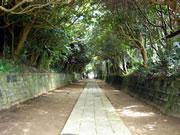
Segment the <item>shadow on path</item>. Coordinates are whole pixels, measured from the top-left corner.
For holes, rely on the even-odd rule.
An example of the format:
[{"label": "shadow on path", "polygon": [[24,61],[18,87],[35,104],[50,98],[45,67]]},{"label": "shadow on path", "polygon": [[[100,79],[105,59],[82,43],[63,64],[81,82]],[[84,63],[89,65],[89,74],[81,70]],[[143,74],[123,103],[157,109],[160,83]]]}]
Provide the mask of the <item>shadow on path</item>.
[{"label": "shadow on path", "polygon": [[78,82],[80,83],[75,83],[65,87],[57,89],[41,96],[33,99],[26,102],[13,107],[11,109],[3,110],[5,111],[0,111],[0,135],[59,135],[59,133],[62,129],[74,106],[83,88],[85,83],[83,82]]},{"label": "shadow on path", "polygon": [[105,83],[101,81],[98,81],[98,83],[103,90],[105,91],[106,95],[116,109],[116,110],[125,123],[128,127],[132,133],[134,135],[180,135],[180,119],[172,117],[167,116],[162,114],[157,110],[151,106],[146,104],[139,100],[130,96],[124,92],[120,90],[118,90]]}]

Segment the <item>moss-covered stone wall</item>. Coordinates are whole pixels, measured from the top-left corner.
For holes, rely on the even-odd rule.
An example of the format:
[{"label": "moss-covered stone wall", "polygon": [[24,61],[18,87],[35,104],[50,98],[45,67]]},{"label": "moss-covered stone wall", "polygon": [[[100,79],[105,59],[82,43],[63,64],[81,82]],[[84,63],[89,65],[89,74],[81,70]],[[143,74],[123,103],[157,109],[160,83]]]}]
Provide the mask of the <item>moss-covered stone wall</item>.
[{"label": "moss-covered stone wall", "polygon": [[80,79],[80,76],[76,74],[67,74],[49,73],[26,73],[22,74],[0,74],[0,109],[8,108],[9,107],[20,102],[26,101],[27,100],[38,96],[49,91],[68,84],[74,80],[76,80]]},{"label": "moss-covered stone wall", "polygon": [[130,75],[128,76],[122,77],[124,76],[111,76],[107,78],[107,82],[121,86],[125,86],[128,87],[128,91],[131,94],[135,95],[154,105],[159,108],[162,112],[170,114],[175,116],[180,117],[180,79],[177,77],[172,77],[174,76],[164,78],[156,76],[157,77],[150,76]]}]

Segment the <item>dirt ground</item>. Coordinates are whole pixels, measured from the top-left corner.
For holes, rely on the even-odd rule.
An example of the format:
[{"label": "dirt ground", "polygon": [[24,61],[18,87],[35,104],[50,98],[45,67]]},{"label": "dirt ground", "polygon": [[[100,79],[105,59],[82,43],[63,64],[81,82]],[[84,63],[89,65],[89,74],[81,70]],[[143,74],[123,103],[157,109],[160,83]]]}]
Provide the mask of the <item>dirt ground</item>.
[{"label": "dirt ground", "polygon": [[43,95],[39,97],[16,106],[10,109],[6,110],[0,112],[0,135],[59,135],[64,126],[64,125],[70,114],[82,90],[85,84],[85,82],[78,82],[80,83],[75,83],[70,85],[66,87],[60,88],[58,89]]},{"label": "dirt ground", "polygon": [[[32,100],[26,102],[13,107],[13,108],[2,111],[0,111],[0,135],[59,135],[64,126],[64,125],[70,114],[77,100],[85,85],[85,82],[81,81],[82,82],[72,84],[68,86],[55,90]],[[98,83],[103,90],[104,90],[106,95],[116,109],[122,119],[128,128],[129,128],[133,135],[180,135],[180,119],[175,118],[163,115],[156,109],[142,102],[137,99],[132,97],[127,94],[108,85],[101,81],[98,81]]]},{"label": "dirt ground", "polygon": [[167,116],[162,114],[156,109],[148,105],[137,99],[132,97],[127,94],[108,85],[101,81],[98,81],[98,83],[102,89],[104,89],[106,95],[116,109],[122,119],[126,125],[130,130],[132,133],[132,135],[180,135],[180,119],[175,118]]}]

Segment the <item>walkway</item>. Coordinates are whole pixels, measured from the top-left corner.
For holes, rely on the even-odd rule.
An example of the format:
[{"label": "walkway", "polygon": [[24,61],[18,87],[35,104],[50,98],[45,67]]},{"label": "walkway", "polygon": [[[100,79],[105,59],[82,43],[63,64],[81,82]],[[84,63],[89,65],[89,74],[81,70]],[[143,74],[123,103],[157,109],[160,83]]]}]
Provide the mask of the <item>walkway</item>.
[{"label": "walkway", "polygon": [[[136,98],[132,97],[120,90],[115,89],[104,82],[99,80],[100,81],[96,81],[102,90],[98,88],[97,84],[94,82],[89,82],[87,87],[83,89],[85,85],[85,81],[69,85],[65,87],[57,89],[41,96],[21,104],[15,106],[11,108],[6,110],[0,111],[0,135],[60,135],[62,131],[65,135],[73,135],[77,134],[76,127],[82,134],[84,126],[85,132],[93,132],[105,135],[112,135],[107,132],[113,133],[111,132],[116,129],[117,135],[122,135],[120,129],[125,130],[123,135],[126,135],[126,128],[123,123],[124,122],[130,131],[132,135],[180,135],[180,119],[175,118],[164,115],[160,113],[154,108],[140,101]],[[106,95],[111,102],[115,108],[120,117],[119,117],[114,113],[114,109],[109,102],[105,96]],[[71,133],[67,133],[68,125],[72,125],[69,131],[75,131]],[[83,92],[78,102],[77,101],[79,97],[82,90]],[[86,102],[82,102],[83,95]],[[70,119],[74,121],[69,123]],[[75,111],[72,112],[73,107]],[[69,117],[67,125],[66,122]],[[119,119],[120,118],[124,121],[123,122]],[[77,103],[76,107],[73,106]],[[76,114],[75,118],[72,117]],[[79,107],[79,110],[75,109]],[[72,115],[70,117],[71,111]],[[88,135],[88,133],[83,134]],[[63,127],[66,124],[65,128]]]},{"label": "walkway", "polygon": [[132,134],[133,135],[172,135],[170,134],[176,135],[180,135],[180,119],[171,117],[166,115],[164,115],[161,113],[155,108],[150,105],[147,104],[137,98],[135,98],[129,95],[125,92],[123,91],[128,91],[123,88],[119,89],[121,90],[114,88],[116,87],[111,87],[111,86],[102,81],[98,80],[97,82],[99,86],[100,87],[111,102],[116,110],[120,117],[126,125]]},{"label": "walkway", "polygon": [[41,95],[41,96],[15,106],[9,109],[0,111],[0,135],[59,135],[63,128],[73,108],[85,85],[85,81],[81,81],[77,83],[76,83],[51,91],[46,94]]},{"label": "walkway", "polygon": [[89,81],[86,87],[82,93],[70,116],[61,134],[62,135],[131,135],[131,134],[128,129],[120,118],[115,111],[115,109],[99,87],[95,81]]}]

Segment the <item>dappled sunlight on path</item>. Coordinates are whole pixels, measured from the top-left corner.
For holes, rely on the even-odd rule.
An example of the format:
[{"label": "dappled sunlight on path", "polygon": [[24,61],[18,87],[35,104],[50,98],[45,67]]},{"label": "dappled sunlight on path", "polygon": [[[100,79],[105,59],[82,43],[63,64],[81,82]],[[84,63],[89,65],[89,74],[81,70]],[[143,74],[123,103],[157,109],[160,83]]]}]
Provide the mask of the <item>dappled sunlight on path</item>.
[{"label": "dappled sunlight on path", "polygon": [[103,90],[105,91],[106,95],[116,109],[116,111],[120,116],[124,122],[128,127],[132,133],[134,135],[172,135],[170,134],[176,135],[180,135],[180,119],[175,118],[171,117],[161,114],[158,110],[147,104],[135,98],[130,96],[124,92],[120,90],[118,90],[108,85],[101,81],[98,81],[98,83]]},{"label": "dappled sunlight on path", "polygon": [[131,107],[125,107],[121,110],[122,109],[117,109],[117,111],[119,111],[122,117],[124,115],[125,116],[137,118],[135,117],[150,117],[156,114],[153,112],[146,112],[134,111],[130,109],[135,107],[133,106],[129,106]]}]

